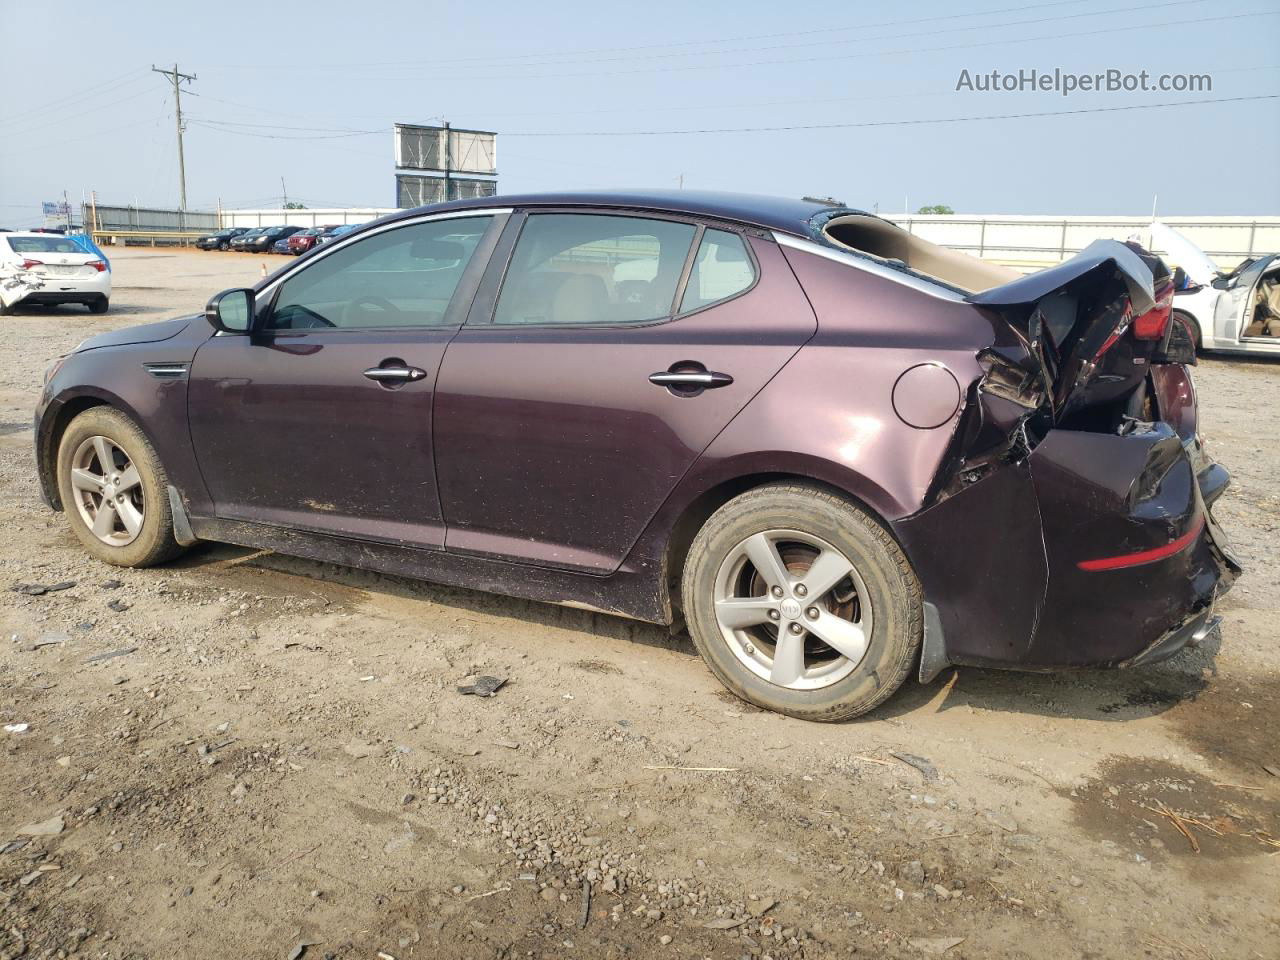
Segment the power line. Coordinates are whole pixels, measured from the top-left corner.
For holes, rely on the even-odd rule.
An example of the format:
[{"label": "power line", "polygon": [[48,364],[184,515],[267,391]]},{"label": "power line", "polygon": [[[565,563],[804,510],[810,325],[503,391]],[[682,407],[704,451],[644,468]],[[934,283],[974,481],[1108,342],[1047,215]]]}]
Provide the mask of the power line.
[{"label": "power line", "polygon": [[[1280,10],[1265,10],[1229,15],[1120,26],[1110,26],[1093,30],[1010,38],[926,47],[915,46],[892,50],[866,50],[853,53],[801,58],[783,58],[723,64],[707,63],[641,68],[630,70],[612,70],[606,75],[611,77],[659,72],[665,73],[712,70],[739,70],[752,67],[779,65],[787,66],[899,55],[915,56],[926,53],[985,48],[1038,41],[1107,35],[1173,26],[1184,29],[1200,24],[1280,15]],[[601,78],[600,72],[573,72],[569,73],[527,74],[514,78],[509,74],[473,74],[465,76],[467,80],[485,79],[526,80],[568,78]],[[379,78],[365,77],[366,80],[377,79],[387,81],[406,78]],[[420,75],[410,79],[419,80],[428,75]]]},{"label": "power line", "polygon": [[386,129],[358,131],[354,130],[345,132],[308,135],[278,135],[233,129],[218,125],[213,122],[191,119],[191,124],[222,133],[263,139],[282,140],[331,140],[373,135],[386,135],[390,132]]},{"label": "power line", "polygon": [[8,116],[6,122],[13,122],[34,116],[46,116],[51,110],[60,109],[93,99],[104,94],[119,90],[143,79],[141,73],[129,72],[103,82],[89,93],[81,90],[54,99],[36,108]]},{"label": "power line", "polygon": [[[1163,2],[1029,19],[1004,21],[1000,23],[959,26],[927,31],[912,31],[870,38],[830,39],[761,47],[744,47],[689,53],[669,53],[589,59],[576,58],[561,60],[550,59],[540,63],[525,64],[529,66],[553,66],[561,64],[602,64],[607,63],[660,60],[692,56],[720,56],[738,53],[764,53],[777,50],[787,50],[874,41],[944,35],[979,30],[990,30],[1071,20],[1174,7],[1203,4],[1211,0],[1168,0]],[[434,61],[415,61],[434,65]],[[897,26],[901,23],[883,26]]]},{"label": "power line", "polygon": [[[1084,3],[1093,0],[1054,0],[1049,2],[911,19],[903,19],[835,27],[815,28],[804,30],[631,46],[608,47],[531,53],[494,55],[490,56],[424,60],[384,61],[368,66],[403,66],[425,63],[431,64],[494,63],[535,58],[585,55],[603,53],[622,53],[765,40],[901,26],[1025,11]],[[294,66],[256,63],[224,65],[224,67],[290,70]],[[692,55],[714,54],[719,51],[703,51]]]},{"label": "power line", "polygon": [[1236,97],[1087,108],[1069,110],[955,117],[774,126],[664,130],[551,132],[504,132],[503,137],[617,137],[772,132],[907,126],[1068,116],[1237,102],[1280,99],[1280,93]]}]

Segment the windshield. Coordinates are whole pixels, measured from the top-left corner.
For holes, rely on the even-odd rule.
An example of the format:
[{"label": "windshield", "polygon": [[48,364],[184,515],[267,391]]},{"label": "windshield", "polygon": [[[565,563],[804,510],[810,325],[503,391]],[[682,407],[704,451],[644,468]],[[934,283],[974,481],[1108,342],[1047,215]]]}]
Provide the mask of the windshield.
[{"label": "windshield", "polygon": [[72,241],[63,237],[53,236],[39,236],[35,237],[12,237],[6,238],[12,250],[17,253],[55,253],[76,254],[86,252]]}]

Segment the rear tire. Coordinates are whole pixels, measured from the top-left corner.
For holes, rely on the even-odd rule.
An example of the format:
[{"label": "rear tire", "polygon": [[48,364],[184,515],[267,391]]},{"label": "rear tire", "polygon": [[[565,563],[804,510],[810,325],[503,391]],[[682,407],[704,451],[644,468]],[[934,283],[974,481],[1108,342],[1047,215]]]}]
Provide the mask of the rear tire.
[{"label": "rear tire", "polygon": [[109,298],[104,297],[97,300],[89,302],[87,305],[91,313],[98,314],[104,314],[108,312],[109,308]]},{"label": "rear tire", "polygon": [[[919,655],[923,628],[921,590],[912,568],[896,542],[875,519],[845,498],[824,489],[796,483],[777,483],[754,489],[726,503],[710,517],[694,539],[687,556],[682,583],[683,611],[695,644],[711,671],[736,696],[766,709],[802,719],[829,722],[849,719],[870,711],[890,697],[907,678]],[[829,639],[844,647],[846,654],[827,643]],[[772,575],[761,571],[776,560]],[[828,588],[821,587],[835,576],[842,576]],[[768,608],[758,619],[754,610]]]},{"label": "rear tire", "polygon": [[[84,411],[70,422],[60,441],[56,468],[59,496],[73,532],[93,557],[116,566],[145,567],[165,562],[184,551],[175,539],[165,471],[152,445],[133,420],[113,408],[101,406]],[[98,483],[95,478],[118,479],[108,487]],[[100,527],[93,522],[100,517],[104,520]]]}]

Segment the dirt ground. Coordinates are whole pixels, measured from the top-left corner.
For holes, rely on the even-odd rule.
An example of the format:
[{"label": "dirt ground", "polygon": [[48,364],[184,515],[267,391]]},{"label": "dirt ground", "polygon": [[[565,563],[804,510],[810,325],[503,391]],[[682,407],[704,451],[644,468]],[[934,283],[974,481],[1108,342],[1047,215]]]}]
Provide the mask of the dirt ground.
[{"label": "dirt ground", "polygon": [[[925,957],[968,958],[1276,958],[1280,952],[1280,674],[1275,663],[1279,616],[1280,365],[1206,358],[1196,372],[1209,448],[1235,475],[1217,513],[1246,563],[1246,575],[1220,605],[1223,629],[1200,649],[1146,670],[1049,676],[958,670],[925,688],[913,683],[869,719],[828,727],[763,713],[724,694],[685,640],[645,624],[209,544],[164,569],[120,570],[89,561],[58,515],[41,505],[33,473],[30,418],[44,366],[92,333],[198,310],[212,291],[253,281],[270,257],[135,249],[117,253],[111,314],[30,310],[0,323],[0,584],[76,582],[40,597],[0,591],[0,725],[28,725],[23,732],[0,731],[0,957],[173,958]],[[456,685],[477,672],[510,678],[492,699],[458,695]],[[893,754],[927,759],[925,773]]]}]

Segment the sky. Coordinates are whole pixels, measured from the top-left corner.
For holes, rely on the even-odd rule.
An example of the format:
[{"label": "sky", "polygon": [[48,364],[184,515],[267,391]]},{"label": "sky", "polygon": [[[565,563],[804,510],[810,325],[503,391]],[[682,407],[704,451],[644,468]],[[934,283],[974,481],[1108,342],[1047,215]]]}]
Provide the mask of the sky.
[{"label": "sky", "polygon": [[[0,22],[20,20],[23,43],[4,41],[0,73],[0,226],[27,227],[40,222],[40,201],[98,195],[101,202],[176,207],[179,195],[172,88],[152,65],[196,75],[183,89],[188,209],[280,207],[284,195],[307,206],[395,206],[392,123],[439,123],[498,132],[499,192],[615,187],[690,188],[829,197],[887,214],[942,203],[961,213],[1136,215],[1203,216],[1280,216],[1280,2],[1276,0],[981,0],[969,6],[945,2],[675,2],[648,0],[642,4],[313,0],[299,4],[127,2],[89,4],[0,0]],[[1031,70],[1072,73],[1209,74],[1211,91],[975,90],[980,76]]]}]

